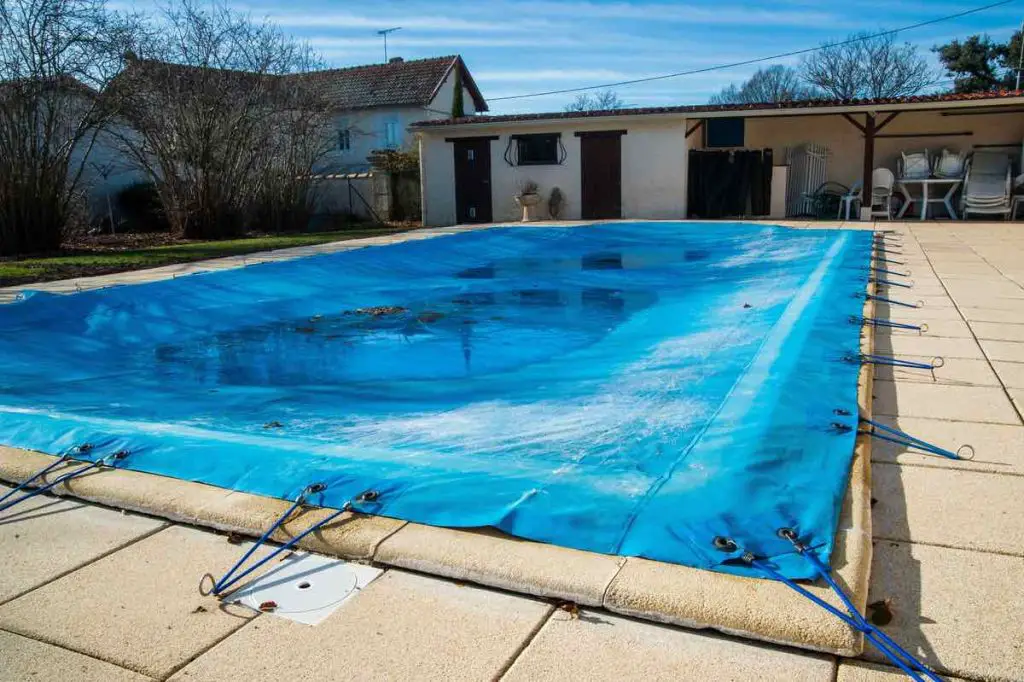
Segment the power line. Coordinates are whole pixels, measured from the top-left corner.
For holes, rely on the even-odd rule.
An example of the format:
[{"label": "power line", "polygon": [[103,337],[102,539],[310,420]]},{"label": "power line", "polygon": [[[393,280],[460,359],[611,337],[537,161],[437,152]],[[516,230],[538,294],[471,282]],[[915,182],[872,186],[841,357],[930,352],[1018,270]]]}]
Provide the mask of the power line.
[{"label": "power line", "polygon": [[525,94],[488,98],[490,102],[506,100],[520,99],[559,94],[567,94],[600,89],[604,89],[704,73],[754,64],[815,52],[828,47],[847,45],[879,37],[891,35],[959,18],[1009,4],[1016,0],[1002,0],[997,2],[937,18],[897,28],[879,32],[824,45],[735,62],[696,69],[611,83]]}]

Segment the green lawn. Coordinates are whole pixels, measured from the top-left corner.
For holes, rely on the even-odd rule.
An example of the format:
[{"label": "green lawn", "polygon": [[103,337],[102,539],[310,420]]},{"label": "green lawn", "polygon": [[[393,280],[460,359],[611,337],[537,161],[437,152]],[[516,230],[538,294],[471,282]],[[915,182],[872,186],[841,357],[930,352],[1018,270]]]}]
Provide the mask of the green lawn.
[{"label": "green lawn", "polygon": [[7,260],[0,260],[0,287],[149,268],[178,263],[209,259],[248,253],[369,237],[400,232],[405,230],[384,226],[350,228],[341,231],[262,236],[223,241],[189,242],[174,245],[122,250],[92,249],[85,248],[52,256]]}]

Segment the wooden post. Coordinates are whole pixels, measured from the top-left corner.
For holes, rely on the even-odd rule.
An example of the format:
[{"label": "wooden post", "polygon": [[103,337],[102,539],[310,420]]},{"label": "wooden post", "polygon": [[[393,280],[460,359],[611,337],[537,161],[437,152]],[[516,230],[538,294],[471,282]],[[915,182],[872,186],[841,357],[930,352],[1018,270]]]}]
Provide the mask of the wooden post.
[{"label": "wooden post", "polygon": [[864,160],[862,182],[861,220],[870,220],[871,206],[872,175],[874,164],[874,148],[876,128],[875,116],[868,112],[865,116],[864,133]]}]

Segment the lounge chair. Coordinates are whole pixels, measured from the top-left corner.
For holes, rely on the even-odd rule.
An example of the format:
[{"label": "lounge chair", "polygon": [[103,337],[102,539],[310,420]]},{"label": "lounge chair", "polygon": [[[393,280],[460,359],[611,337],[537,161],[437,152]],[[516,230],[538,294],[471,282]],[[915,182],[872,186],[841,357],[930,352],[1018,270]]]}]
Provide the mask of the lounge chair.
[{"label": "lounge chair", "polygon": [[968,162],[961,202],[961,217],[966,218],[969,213],[993,215],[1001,215],[1009,219],[1011,208],[1012,178],[1010,157],[1006,152],[986,151],[976,151]]}]

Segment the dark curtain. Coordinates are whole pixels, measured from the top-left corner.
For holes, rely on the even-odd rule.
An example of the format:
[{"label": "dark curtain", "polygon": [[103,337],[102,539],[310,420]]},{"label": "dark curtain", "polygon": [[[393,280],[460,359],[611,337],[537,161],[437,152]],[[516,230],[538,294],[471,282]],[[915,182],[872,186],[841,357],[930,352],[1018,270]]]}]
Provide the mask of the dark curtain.
[{"label": "dark curtain", "polygon": [[770,206],[772,163],[772,150],[692,150],[689,154],[689,170],[688,195],[689,213],[691,217],[710,218],[753,216],[763,216],[769,213]]}]

